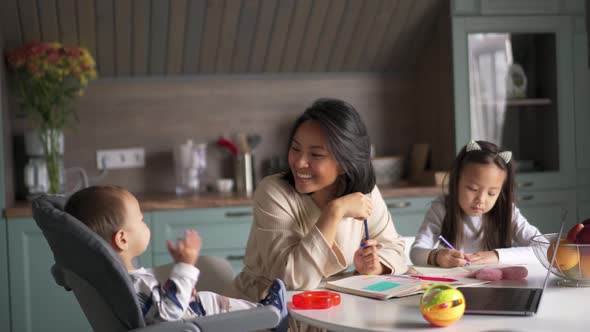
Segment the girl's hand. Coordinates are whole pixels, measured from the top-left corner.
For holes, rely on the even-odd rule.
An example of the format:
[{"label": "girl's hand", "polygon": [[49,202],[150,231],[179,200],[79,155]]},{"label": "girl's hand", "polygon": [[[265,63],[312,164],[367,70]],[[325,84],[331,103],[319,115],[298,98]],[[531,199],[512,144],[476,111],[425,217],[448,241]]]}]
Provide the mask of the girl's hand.
[{"label": "girl's hand", "polygon": [[167,247],[170,254],[176,263],[184,263],[188,264],[195,265],[199,256],[202,243],[202,241],[197,231],[193,230],[186,230],[183,238],[177,239],[177,243],[175,247],[173,240],[167,240]]},{"label": "girl's hand", "polygon": [[373,239],[366,240],[368,241],[363,241],[360,248],[355,252],[353,261],[355,266],[356,271],[362,274],[369,274],[378,275],[383,273],[383,267],[380,261],[377,253],[379,248],[378,249],[377,241]]},{"label": "girl's hand", "polygon": [[441,248],[438,252],[436,256],[436,265],[443,267],[450,267],[465,266],[469,262],[471,263],[470,259],[461,251],[445,248]]},{"label": "girl's hand", "polygon": [[483,251],[475,253],[467,254],[464,255],[470,260],[471,264],[483,265],[481,264],[495,264],[499,263],[499,258],[498,253],[494,250],[490,250],[492,251]]},{"label": "girl's hand", "polygon": [[355,192],[338,198],[331,202],[333,208],[337,209],[342,218],[354,218],[360,220],[366,219],[371,215],[372,211],[372,201],[370,197],[359,192]]}]

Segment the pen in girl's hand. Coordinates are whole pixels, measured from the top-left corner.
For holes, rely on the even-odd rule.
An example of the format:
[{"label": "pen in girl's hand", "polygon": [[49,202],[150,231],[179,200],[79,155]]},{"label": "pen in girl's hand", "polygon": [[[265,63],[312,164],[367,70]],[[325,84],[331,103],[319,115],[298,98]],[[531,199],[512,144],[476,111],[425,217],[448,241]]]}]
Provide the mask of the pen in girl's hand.
[{"label": "pen in girl's hand", "polygon": [[[441,235],[439,235],[439,239],[449,248],[453,250],[457,250]],[[464,266],[470,266],[470,262],[466,262],[466,265]]]}]

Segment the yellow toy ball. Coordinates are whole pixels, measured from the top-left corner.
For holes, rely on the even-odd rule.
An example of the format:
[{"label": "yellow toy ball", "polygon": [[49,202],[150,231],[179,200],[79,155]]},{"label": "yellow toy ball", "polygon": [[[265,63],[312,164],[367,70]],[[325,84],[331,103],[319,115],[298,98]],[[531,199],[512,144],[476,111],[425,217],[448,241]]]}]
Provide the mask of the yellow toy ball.
[{"label": "yellow toy ball", "polygon": [[424,318],[433,325],[441,327],[450,325],[458,320],[463,316],[465,309],[465,300],[463,295],[458,289],[446,284],[434,284],[427,289],[423,294],[420,300],[420,309]]}]

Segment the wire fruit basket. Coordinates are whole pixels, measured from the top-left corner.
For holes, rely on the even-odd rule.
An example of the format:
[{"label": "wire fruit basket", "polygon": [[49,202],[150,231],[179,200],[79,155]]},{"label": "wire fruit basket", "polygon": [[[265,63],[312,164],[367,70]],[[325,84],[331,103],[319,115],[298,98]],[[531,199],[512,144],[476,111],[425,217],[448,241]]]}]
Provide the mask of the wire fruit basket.
[{"label": "wire fruit basket", "polygon": [[555,250],[555,245],[558,233],[550,233],[532,237],[532,247],[536,257],[545,268],[550,268],[552,273],[562,279],[558,281],[558,285],[576,287],[590,287],[590,244],[578,244],[572,243],[562,238],[560,241],[554,263],[550,266],[553,253]]}]

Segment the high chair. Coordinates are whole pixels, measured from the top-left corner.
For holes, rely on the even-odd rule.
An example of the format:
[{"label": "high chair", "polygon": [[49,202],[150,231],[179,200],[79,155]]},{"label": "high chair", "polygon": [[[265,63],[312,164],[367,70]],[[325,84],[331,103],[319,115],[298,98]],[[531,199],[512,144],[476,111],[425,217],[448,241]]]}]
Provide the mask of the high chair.
[{"label": "high chair", "polygon": [[101,238],[80,221],[63,211],[65,197],[44,195],[32,201],[34,219],[42,231],[54,255],[55,263],[52,268],[51,272],[57,284],[64,287],[68,291],[72,290],[93,330],[98,332],[133,331],[149,332],[170,331],[251,331],[276,327],[280,321],[279,310],[272,306],[265,306],[252,309],[172,322],[167,322],[146,326],[141,310],[126,269],[113,249]]}]

